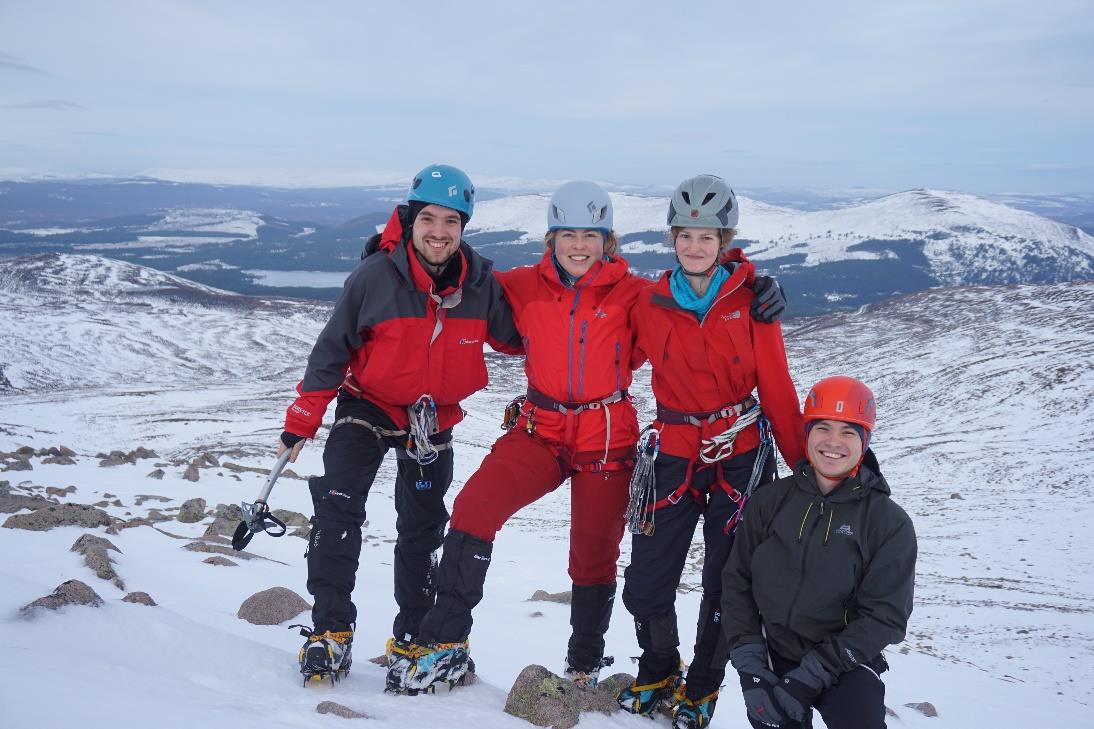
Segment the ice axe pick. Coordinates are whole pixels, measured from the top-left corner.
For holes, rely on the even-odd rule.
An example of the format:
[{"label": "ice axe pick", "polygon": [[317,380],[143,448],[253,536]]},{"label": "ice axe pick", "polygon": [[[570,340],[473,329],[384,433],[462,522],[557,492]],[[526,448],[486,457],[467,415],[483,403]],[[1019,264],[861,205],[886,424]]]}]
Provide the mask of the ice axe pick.
[{"label": "ice axe pick", "polygon": [[287,449],[277,460],[272,469],[259,496],[253,503],[241,502],[243,520],[238,524],[232,539],[233,550],[241,551],[247,546],[255,534],[263,531],[274,537],[282,537],[286,532],[286,524],[271,514],[268,503],[269,496],[276,481],[285,467],[291,455],[291,449]]}]

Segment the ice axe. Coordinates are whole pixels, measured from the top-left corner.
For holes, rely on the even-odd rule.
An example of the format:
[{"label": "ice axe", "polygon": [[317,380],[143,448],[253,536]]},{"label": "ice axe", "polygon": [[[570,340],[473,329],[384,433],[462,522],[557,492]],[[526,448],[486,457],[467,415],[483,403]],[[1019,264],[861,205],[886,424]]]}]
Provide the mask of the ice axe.
[{"label": "ice axe", "polygon": [[259,496],[253,503],[241,502],[243,519],[236,528],[232,540],[233,550],[241,551],[247,546],[255,534],[263,531],[274,537],[282,537],[286,532],[286,524],[271,514],[267,501],[275,483],[291,457],[291,449],[287,449],[277,460]]}]

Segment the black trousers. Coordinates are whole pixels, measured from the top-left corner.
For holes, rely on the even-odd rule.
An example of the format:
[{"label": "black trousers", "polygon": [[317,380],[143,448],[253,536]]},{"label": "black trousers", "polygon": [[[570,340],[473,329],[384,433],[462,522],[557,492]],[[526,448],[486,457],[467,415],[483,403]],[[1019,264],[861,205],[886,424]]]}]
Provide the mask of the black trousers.
[{"label": "black trousers", "polygon": [[[399,610],[393,625],[393,636],[415,638],[423,615],[432,607],[435,596],[434,573],[436,549],[440,549],[449,515],[443,500],[453,477],[453,453],[451,448],[440,451],[437,461],[422,467],[407,454],[403,438],[379,438],[365,426],[348,423],[333,427],[324,449],[324,476],[311,479],[310,486],[314,508],[313,527],[307,553],[308,574],[307,589],[314,599],[312,618],[316,632],[348,630],[356,621],[357,611],[351,600],[362,546],[361,528],[366,518],[365,502],[382,461],[390,449],[396,449],[398,471],[394,492],[397,539],[394,550],[394,594]],[[380,408],[367,401],[340,392],[334,420],[349,416],[393,430],[394,426]],[[436,444],[451,441],[451,429],[430,438]]]},{"label": "black trousers", "polygon": [[[655,512],[655,532],[651,535],[633,534],[631,564],[626,568],[623,602],[634,618],[639,645],[642,650],[637,680],[640,685],[661,680],[677,669],[680,659],[675,605],[677,590],[700,515],[704,520],[703,529],[704,545],[702,580],[703,591],[693,658],[686,677],[687,696],[692,699],[702,698],[718,689],[724,678],[728,655],[721,626],[722,569],[730,553],[734,536],[725,528],[737,512],[737,505],[717,483],[718,469],[724,480],[739,492],[745,492],[758,451],[753,450],[692,473],[691,485],[702,494],[701,504],[688,492],[677,503],[664,506]],[[671,494],[687,476],[687,459],[660,453],[655,464],[656,492],[658,500]],[[772,481],[775,472],[774,457],[769,457],[760,478],[760,484]]]},{"label": "black trousers", "polygon": [[[840,676],[835,684],[820,696],[814,706],[820,713],[828,729],[885,729],[885,708],[884,704],[885,686],[879,675],[886,665],[880,660],[877,666],[870,667],[863,665]],[[788,660],[772,652],[771,659],[774,672],[780,676],[797,667],[797,662]],[[812,729],[812,712],[800,724],[788,719],[783,722],[780,729]],[[750,719],[750,724],[756,729],[768,729]]]}]

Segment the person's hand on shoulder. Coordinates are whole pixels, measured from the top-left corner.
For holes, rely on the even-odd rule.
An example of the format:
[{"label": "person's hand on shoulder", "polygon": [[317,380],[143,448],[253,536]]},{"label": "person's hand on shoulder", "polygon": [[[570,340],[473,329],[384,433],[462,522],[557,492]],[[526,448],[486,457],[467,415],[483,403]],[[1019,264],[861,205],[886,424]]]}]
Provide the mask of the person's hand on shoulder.
[{"label": "person's hand on shoulder", "polygon": [[780,320],[786,309],[787,301],[782,287],[774,277],[768,276],[760,276],[755,279],[752,287],[755,297],[750,308],[750,315],[757,321],[768,324]]}]

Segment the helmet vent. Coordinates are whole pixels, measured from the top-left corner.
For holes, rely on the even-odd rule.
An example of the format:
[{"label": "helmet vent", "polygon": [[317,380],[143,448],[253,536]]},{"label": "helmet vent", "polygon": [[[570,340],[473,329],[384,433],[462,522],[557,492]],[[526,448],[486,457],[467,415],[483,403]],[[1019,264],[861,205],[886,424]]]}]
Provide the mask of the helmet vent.
[{"label": "helmet vent", "polygon": [[716,197],[716,193],[712,192],[708,192],[705,196],[701,204],[704,205],[708,204]]},{"label": "helmet vent", "polygon": [[552,205],[554,217],[561,223],[566,223],[565,215],[564,211],[560,207],[556,205]]},{"label": "helmet vent", "polygon": [[681,191],[681,195],[686,203],[691,206],[691,201],[689,193],[686,191]]},{"label": "helmet vent", "polygon": [[417,189],[422,183],[422,178],[420,177],[415,177],[412,184],[412,189]]}]

